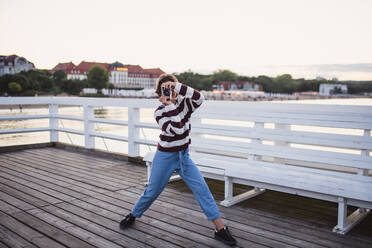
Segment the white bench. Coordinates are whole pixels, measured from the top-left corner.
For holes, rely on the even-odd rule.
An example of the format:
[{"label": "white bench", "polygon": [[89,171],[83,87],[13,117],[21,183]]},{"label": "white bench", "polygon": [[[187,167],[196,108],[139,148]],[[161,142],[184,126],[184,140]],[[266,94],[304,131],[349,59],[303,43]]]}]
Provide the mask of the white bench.
[{"label": "white bench", "polygon": [[[340,106],[297,104],[228,102],[215,103],[211,104],[207,101],[201,109],[194,114],[196,118],[192,126],[192,143],[190,155],[204,177],[225,181],[225,198],[220,204],[224,206],[230,206],[237,203],[262,193],[267,189],[305,196],[334,202],[338,202],[338,222],[333,231],[344,234],[359,222],[367,215],[372,206],[372,158],[369,153],[372,148],[371,130],[372,126],[372,108],[359,106]],[[233,183],[253,186],[254,189],[239,195],[233,196]],[[155,153],[149,152],[144,159],[148,167],[148,177],[151,172],[151,162]],[[353,214],[347,217],[347,205],[359,207]]]}]

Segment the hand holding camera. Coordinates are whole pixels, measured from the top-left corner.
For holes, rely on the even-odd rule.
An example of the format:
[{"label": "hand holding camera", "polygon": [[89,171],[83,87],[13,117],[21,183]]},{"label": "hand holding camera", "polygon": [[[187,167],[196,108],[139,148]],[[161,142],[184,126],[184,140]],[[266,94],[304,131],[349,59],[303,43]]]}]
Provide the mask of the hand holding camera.
[{"label": "hand holding camera", "polygon": [[172,90],[175,88],[176,84],[176,82],[168,81],[166,82],[165,82],[161,85],[164,89],[165,88]]},{"label": "hand holding camera", "polygon": [[171,97],[173,96],[172,92],[176,84],[177,83],[169,81],[164,83],[161,86],[161,92],[162,96],[159,99],[159,101],[163,103],[165,105],[169,105],[171,102]]}]

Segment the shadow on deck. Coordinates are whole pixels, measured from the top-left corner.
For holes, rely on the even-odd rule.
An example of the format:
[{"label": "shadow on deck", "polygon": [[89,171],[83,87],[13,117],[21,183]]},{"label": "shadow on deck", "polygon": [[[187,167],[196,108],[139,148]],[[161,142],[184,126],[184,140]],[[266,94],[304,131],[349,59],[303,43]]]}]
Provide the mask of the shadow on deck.
[{"label": "shadow on deck", "polygon": [[[118,223],[130,210],[144,189],[143,183],[146,177],[146,167],[113,158],[105,158],[84,153],[52,147],[46,147],[0,153],[0,247],[46,247],[50,248],[69,247],[227,247],[213,239],[213,225],[207,220],[190,191],[182,181],[170,183],[158,199],[144,215],[136,221],[134,227],[124,231],[119,230]],[[372,214],[345,236],[337,235],[331,231],[337,220],[337,204],[278,192],[268,191],[263,194],[234,206],[227,208],[219,206],[225,222],[229,226],[241,247],[372,247]],[[222,200],[224,186],[222,182],[206,180],[217,201]],[[237,187],[235,194],[248,188],[243,187]]]}]

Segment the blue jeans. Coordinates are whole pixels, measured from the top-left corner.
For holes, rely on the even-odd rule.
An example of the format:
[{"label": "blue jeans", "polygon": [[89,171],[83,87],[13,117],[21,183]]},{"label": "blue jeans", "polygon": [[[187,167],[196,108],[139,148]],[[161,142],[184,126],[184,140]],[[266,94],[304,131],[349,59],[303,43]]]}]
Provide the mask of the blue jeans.
[{"label": "blue jeans", "polygon": [[151,205],[155,201],[167,184],[173,172],[177,171],[181,177],[192,191],[196,198],[200,206],[207,217],[208,220],[213,220],[221,216],[214,199],[205,181],[200,172],[189,156],[189,148],[178,152],[164,152],[157,150],[152,163],[152,169],[148,185],[132,209],[132,215],[139,218]]}]

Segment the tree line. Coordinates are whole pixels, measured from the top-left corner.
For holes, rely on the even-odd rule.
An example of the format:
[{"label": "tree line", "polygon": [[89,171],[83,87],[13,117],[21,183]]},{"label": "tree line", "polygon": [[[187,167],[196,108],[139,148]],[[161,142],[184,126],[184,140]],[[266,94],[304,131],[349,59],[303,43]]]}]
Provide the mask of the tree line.
[{"label": "tree line", "polygon": [[[52,74],[46,70],[31,70],[12,75],[7,74],[0,77],[0,94],[16,95],[21,96],[48,95],[56,95],[61,93],[65,93],[71,95],[79,95],[83,88],[95,88],[99,91],[104,88],[113,88],[114,86],[110,84],[107,70],[98,66],[93,66],[87,74],[87,79],[82,80],[76,79],[67,79],[67,74],[63,71],[57,71]],[[295,79],[289,74],[285,74],[272,77],[262,75],[255,77],[242,76],[229,70],[218,70],[210,74],[201,74],[193,72],[189,70],[181,73],[173,73],[179,80],[179,81],[199,90],[212,90],[213,86],[222,81],[236,82],[239,81],[247,81],[252,83],[256,83],[262,86],[265,92],[291,94],[295,92],[314,91],[318,91],[320,84],[325,83],[333,84],[336,83],[348,84],[349,93],[354,94],[368,92],[372,92],[372,81],[343,81],[307,79],[301,78]]]},{"label": "tree line", "polygon": [[180,81],[200,90],[211,90],[212,86],[222,81],[228,81],[232,82],[241,81],[247,81],[252,83],[256,83],[262,86],[265,92],[274,93],[282,93],[291,94],[295,92],[318,91],[319,89],[319,85],[323,83],[332,84],[348,84],[349,93],[354,94],[358,94],[368,92],[372,92],[372,81],[341,81],[322,79],[323,80],[313,79],[305,79],[303,78],[295,79],[289,74],[284,74],[273,77],[262,75],[256,77],[252,77],[239,75],[229,70],[218,70],[209,75],[198,74],[191,71],[188,71],[177,74],[175,74]]},{"label": "tree line", "polygon": [[11,74],[6,74],[0,77],[0,94],[3,95],[28,96],[41,95],[55,95],[63,93],[70,95],[79,95],[83,88],[87,88],[90,87],[98,89],[114,87],[110,84],[107,69],[97,66],[91,68],[87,75],[87,79],[82,80],[78,79],[67,79],[67,76],[65,72],[61,70],[55,71],[52,75],[49,71],[36,69],[25,72],[24,71],[13,75]]}]

